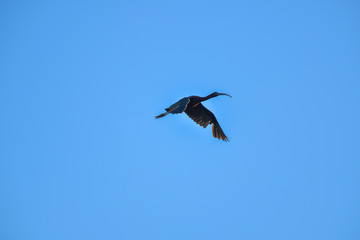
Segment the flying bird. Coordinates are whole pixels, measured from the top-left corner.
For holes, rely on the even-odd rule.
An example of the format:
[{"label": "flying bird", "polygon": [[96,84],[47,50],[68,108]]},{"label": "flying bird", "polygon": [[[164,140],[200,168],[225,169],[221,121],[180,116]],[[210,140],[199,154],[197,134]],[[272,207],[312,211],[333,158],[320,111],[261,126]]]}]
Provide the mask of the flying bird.
[{"label": "flying bird", "polygon": [[229,140],[221,128],[214,114],[202,105],[201,102],[208,100],[208,99],[216,97],[220,95],[226,95],[232,97],[228,94],[215,92],[205,97],[193,96],[185,97],[181,99],[177,102],[173,104],[168,108],[165,108],[166,112],[159,115],[155,117],[156,119],[161,118],[169,114],[169,113],[176,114],[184,112],[194,121],[205,129],[209,124],[213,124],[212,127],[212,133],[214,137],[220,139],[224,141],[229,141]]}]

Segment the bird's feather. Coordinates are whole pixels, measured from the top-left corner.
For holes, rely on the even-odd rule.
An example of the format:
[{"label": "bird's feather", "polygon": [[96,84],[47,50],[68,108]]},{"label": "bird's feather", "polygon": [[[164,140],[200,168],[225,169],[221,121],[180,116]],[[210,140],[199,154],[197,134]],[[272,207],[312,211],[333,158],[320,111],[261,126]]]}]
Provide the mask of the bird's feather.
[{"label": "bird's feather", "polygon": [[198,104],[194,107],[189,107],[185,109],[185,113],[194,121],[201,126],[205,128],[210,124],[213,124],[212,129],[212,133],[214,137],[220,139],[224,141],[229,141],[227,137],[224,133],[219,124],[214,114],[203,106],[200,102],[199,104]]}]

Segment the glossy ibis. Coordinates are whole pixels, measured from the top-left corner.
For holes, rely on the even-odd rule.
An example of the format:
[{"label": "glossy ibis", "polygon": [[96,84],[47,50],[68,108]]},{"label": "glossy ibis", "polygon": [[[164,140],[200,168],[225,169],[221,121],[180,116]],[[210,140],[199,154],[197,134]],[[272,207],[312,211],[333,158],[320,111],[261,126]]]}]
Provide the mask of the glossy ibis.
[{"label": "glossy ibis", "polygon": [[229,141],[227,137],[224,133],[219,124],[214,114],[202,105],[201,102],[208,100],[208,99],[216,97],[220,95],[226,95],[230,97],[230,95],[223,93],[219,93],[215,92],[205,97],[193,96],[185,97],[181,99],[177,102],[173,104],[169,108],[165,108],[166,112],[159,115],[155,117],[156,119],[161,118],[169,114],[169,113],[176,114],[184,112],[194,121],[201,126],[205,128],[210,124],[213,124],[212,129],[212,133],[214,137],[220,139],[224,141]]}]

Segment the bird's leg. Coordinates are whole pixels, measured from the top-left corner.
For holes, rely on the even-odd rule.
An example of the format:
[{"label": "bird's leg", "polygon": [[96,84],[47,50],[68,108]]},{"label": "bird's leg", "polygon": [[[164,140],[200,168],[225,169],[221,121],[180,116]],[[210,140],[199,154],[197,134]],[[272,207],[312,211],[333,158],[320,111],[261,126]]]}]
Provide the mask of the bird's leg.
[{"label": "bird's leg", "polygon": [[156,119],[161,118],[169,114],[171,112],[166,112],[164,113],[163,113],[155,117]]}]

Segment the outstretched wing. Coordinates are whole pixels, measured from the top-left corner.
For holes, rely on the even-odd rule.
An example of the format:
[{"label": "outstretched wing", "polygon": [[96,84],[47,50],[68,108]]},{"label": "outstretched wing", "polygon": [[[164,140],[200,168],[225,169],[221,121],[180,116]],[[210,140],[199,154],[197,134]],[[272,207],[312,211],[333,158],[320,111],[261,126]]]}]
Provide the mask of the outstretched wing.
[{"label": "outstretched wing", "polygon": [[186,97],[179,100],[179,101],[173,104],[168,108],[164,109],[166,110],[166,112],[159,115],[155,117],[157,119],[165,116],[169,114],[170,113],[175,114],[184,112],[190,100],[188,97]]},{"label": "outstretched wing", "polygon": [[214,114],[203,106],[200,102],[199,104],[198,104],[194,107],[190,107],[185,109],[185,113],[194,121],[201,126],[205,128],[210,124],[213,124],[212,129],[212,133],[214,137],[220,139],[224,141],[229,141],[227,137],[224,133],[219,124]]},{"label": "outstretched wing", "polygon": [[190,100],[188,97],[185,97],[181,99],[177,102],[173,104],[168,108],[165,109],[166,111],[174,114],[179,113],[183,113],[186,108]]}]

